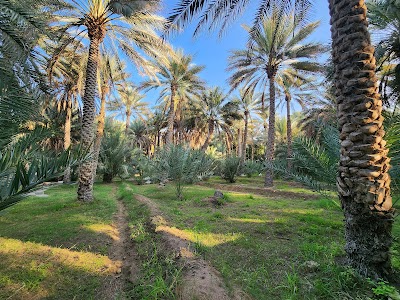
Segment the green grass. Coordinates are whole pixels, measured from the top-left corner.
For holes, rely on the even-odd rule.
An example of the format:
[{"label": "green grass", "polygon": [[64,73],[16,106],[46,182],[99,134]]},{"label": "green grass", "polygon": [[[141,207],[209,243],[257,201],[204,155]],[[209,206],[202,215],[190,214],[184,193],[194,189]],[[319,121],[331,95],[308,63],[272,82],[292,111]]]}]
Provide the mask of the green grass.
[{"label": "green grass", "polygon": [[[207,181],[207,183],[212,184],[216,184],[239,185],[245,185],[249,187],[260,188],[264,187],[264,176],[255,176],[251,177],[243,176],[236,176],[236,183],[229,183],[225,180],[220,177],[214,176]],[[316,193],[304,187],[299,184],[282,180],[274,180],[274,185],[273,189],[280,191],[292,192],[306,194],[314,194]]]},{"label": "green grass", "polygon": [[128,288],[127,295],[130,299],[154,300],[161,299],[175,299],[175,291],[180,279],[182,268],[176,262],[173,256],[168,251],[158,236],[150,226],[149,221],[150,216],[148,208],[134,199],[132,192],[126,187],[130,186],[124,182],[118,185],[118,196],[126,206],[129,214],[129,226],[131,230],[131,237],[135,242],[135,250],[140,258],[141,263],[139,272],[141,275],[137,281]]},{"label": "green grass", "polygon": [[0,299],[93,299],[98,298],[101,284],[107,277],[115,273],[119,266],[107,257],[107,245],[111,243],[114,232],[111,226],[113,214],[116,210],[116,202],[112,186],[103,185],[95,187],[95,195],[96,200],[90,205],[81,205],[76,200],[76,186],[62,186],[50,189],[46,193],[50,196],[46,198],[29,197],[18,204],[1,212],[0,222]]},{"label": "green grass", "polygon": [[[30,197],[12,207],[0,212],[0,299],[95,299],[101,297],[102,286],[120,267],[119,262],[113,261],[108,257],[109,248],[116,233],[112,223],[118,198],[122,200],[129,212],[129,224],[137,253],[140,276],[135,283],[126,287],[125,296],[132,299],[175,299],[175,293],[181,277],[182,269],[149,224],[149,212],[146,206],[134,200],[133,193],[140,193],[155,200],[168,222],[167,231],[192,241],[195,252],[213,264],[221,273],[228,287],[233,290],[236,285],[255,299],[386,299],[381,294],[392,290],[385,283],[373,284],[335,263],[343,254],[343,216],[337,201],[333,199],[300,199],[270,198],[252,193],[226,192],[222,206],[215,207],[203,199],[213,195],[214,189],[195,185],[184,187],[185,201],[177,200],[174,187],[170,184],[163,188],[153,185],[137,186],[130,183],[120,182],[113,185],[95,185],[95,202],[81,206],[76,200],[76,186],[61,186],[49,189],[47,198]],[[393,266],[400,271],[400,227],[397,219],[394,225]],[[240,178],[238,184],[259,185],[263,182],[258,178]],[[310,269],[307,265],[308,261],[317,262],[318,266]],[[286,184],[278,181],[277,185],[284,189]],[[211,182],[218,183],[218,179],[211,177]],[[396,205],[399,210],[400,201]]]},{"label": "green grass", "polygon": [[[339,266],[334,261],[343,255],[344,236],[343,215],[336,200],[323,198],[315,200],[271,198],[245,193],[224,192],[229,201],[218,209],[201,200],[214,194],[214,189],[200,186],[191,186],[186,188],[184,194],[186,201],[177,201],[172,184],[162,188],[155,185],[138,186],[130,185],[134,191],[154,199],[168,219],[172,232],[193,242],[197,253],[212,263],[222,274],[229,287],[238,286],[255,299],[362,299],[373,298],[372,285],[349,270]],[[306,261],[314,261],[318,263],[318,268],[311,270],[306,267]],[[399,256],[394,253],[393,264],[400,271]],[[395,223],[394,236],[399,237],[400,225]],[[397,239],[392,250],[398,251],[399,244]],[[236,184],[241,184],[249,178],[240,178]],[[222,183],[216,178],[211,178],[212,183]],[[257,185],[259,181],[258,177],[252,185]]]}]

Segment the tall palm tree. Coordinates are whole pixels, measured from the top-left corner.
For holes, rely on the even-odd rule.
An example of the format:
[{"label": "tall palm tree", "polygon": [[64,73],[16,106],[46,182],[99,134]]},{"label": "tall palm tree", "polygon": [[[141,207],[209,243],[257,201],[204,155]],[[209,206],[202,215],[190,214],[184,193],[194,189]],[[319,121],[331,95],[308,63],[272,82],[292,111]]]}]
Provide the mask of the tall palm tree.
[{"label": "tall palm tree", "polygon": [[[65,34],[53,56],[54,61],[68,45],[87,36],[89,40],[89,52],[86,70],[85,89],[83,99],[82,145],[92,150],[94,136],[93,127],[95,112],[95,100],[97,92],[98,80],[97,74],[100,57],[100,45],[107,45],[112,52],[119,53],[115,46],[117,42],[119,47],[140,69],[145,67],[146,61],[134,47],[140,48],[145,53],[153,57],[160,57],[160,49],[166,49],[165,45],[155,32],[154,28],[161,28],[164,23],[163,19],[152,14],[156,8],[159,1],[109,0],[77,0],[70,2],[68,10],[64,9],[59,14],[57,27],[64,30]],[[78,200],[85,202],[93,200],[93,159],[89,159],[81,164],[78,189]],[[107,37],[111,40],[103,43]]]},{"label": "tall palm tree", "polygon": [[224,103],[226,96],[220,88],[216,87],[204,92],[200,98],[195,103],[198,110],[195,115],[199,116],[205,122],[207,129],[207,135],[206,139],[201,147],[201,149],[205,151],[208,147],[212,139],[214,134],[215,128],[221,124],[222,118],[221,114]]},{"label": "tall palm tree", "polygon": [[99,87],[98,87],[100,94],[100,108],[99,112],[97,116],[97,127],[96,134],[94,142],[93,151],[93,172],[92,176],[94,181],[96,179],[97,167],[98,165],[102,139],[104,135],[106,112],[106,101],[115,87],[119,85],[125,81],[129,77],[129,73],[125,72],[125,64],[116,56],[110,56],[105,50],[101,54],[99,64]]},{"label": "tall palm tree", "polygon": [[[329,0],[334,68],[335,93],[338,104],[339,125],[341,133],[341,159],[338,180],[338,193],[343,205],[346,224],[346,250],[349,264],[362,274],[374,277],[385,277],[391,269],[389,250],[392,243],[391,233],[393,218],[393,211],[390,193],[390,179],[388,175],[388,162],[382,123],[382,105],[376,84],[374,51],[368,30],[366,16],[367,9],[364,1]],[[182,25],[192,19],[194,15],[202,13],[202,19],[197,28],[207,27],[213,29],[218,23],[222,23],[222,28],[236,17],[250,1],[220,0],[182,0],[169,19],[171,29],[175,25]],[[291,1],[260,0],[253,27],[258,27],[273,3],[278,3],[290,8]],[[299,13],[311,2],[299,0],[294,2],[300,8]]]},{"label": "tall palm tree", "polygon": [[[255,90],[257,86],[264,87],[265,82],[269,81],[269,115],[268,138],[266,156],[267,161],[272,161],[274,158],[275,144],[275,93],[276,89],[275,82],[281,77],[285,76],[295,78],[302,72],[314,72],[320,70],[320,65],[316,62],[312,60],[323,51],[322,45],[315,43],[309,43],[301,44],[318,26],[319,22],[309,23],[298,29],[300,19],[295,19],[294,15],[287,16],[283,16],[276,7],[269,17],[263,20],[261,28],[258,28],[253,32],[249,26],[244,26],[248,32],[253,45],[251,48],[243,50],[235,50],[229,58],[229,63],[228,70],[233,72],[229,80],[233,89],[240,85],[244,85],[248,91]],[[272,170],[267,170],[265,177],[265,186],[273,186],[273,175]]]},{"label": "tall palm tree", "polygon": [[282,92],[284,96],[284,103],[286,107],[287,135],[286,139],[287,143],[287,154],[288,168],[290,169],[292,166],[291,160],[292,158],[292,126],[291,109],[291,105],[293,101],[297,102],[304,110],[306,103],[310,105],[312,101],[315,97],[314,95],[317,91],[311,83],[316,78],[308,77],[304,77],[299,74],[295,77],[285,75],[279,78],[277,83]]},{"label": "tall palm tree", "polygon": [[146,150],[148,153],[151,142],[148,133],[147,127],[144,122],[140,120],[136,120],[130,124],[128,131],[128,136],[130,141],[130,145],[134,148],[138,147],[142,151]]},{"label": "tall palm tree", "polygon": [[241,163],[244,163],[246,156],[248,133],[249,120],[251,116],[251,114],[260,108],[260,97],[255,94],[253,90],[247,91],[244,89],[240,89],[239,92],[240,96],[235,98],[231,100],[238,105],[238,111],[243,114],[244,125],[243,136],[243,142],[241,146],[239,143],[238,147],[241,147],[241,155],[240,157]]},{"label": "tall palm tree", "polygon": [[379,42],[375,50],[375,55],[378,61],[377,66],[377,70],[381,78],[380,86],[380,91],[382,95],[382,99],[388,104],[391,99],[397,104],[399,103],[400,93],[400,68],[398,64],[398,60],[400,57],[400,43],[398,38],[400,34],[400,4],[395,1],[385,0],[380,1],[374,0],[367,1],[368,11],[368,19],[373,28],[378,30],[379,34]]},{"label": "tall palm tree", "polygon": [[132,84],[126,85],[128,84],[124,84],[116,89],[120,97],[112,99],[109,103],[109,111],[119,111],[125,115],[125,123],[126,121],[125,129],[125,133],[127,134],[131,123],[131,119],[132,113],[142,119],[142,114],[146,112],[148,107],[148,103],[142,101],[145,96],[139,93],[136,87]]},{"label": "tall palm tree", "polygon": [[168,99],[169,103],[168,122],[167,136],[166,141],[167,145],[171,145],[173,141],[174,123],[176,115],[175,112],[179,102],[192,97],[199,97],[201,92],[204,88],[204,83],[198,75],[205,67],[193,64],[193,57],[189,55],[186,55],[180,50],[169,56],[169,60],[166,64],[158,60],[153,63],[157,71],[157,79],[150,79],[142,83],[141,89],[148,90],[156,88],[161,88],[160,99]]},{"label": "tall palm tree", "polygon": [[[82,44],[78,44],[76,48],[72,49],[70,48],[65,51],[62,58],[59,59],[56,63],[52,64],[51,69],[48,66],[47,70],[49,81],[54,87],[58,96],[57,98],[59,110],[61,109],[65,112],[64,135],[64,150],[70,149],[71,143],[71,136],[72,114],[75,105],[77,106],[79,94],[80,96],[84,88],[83,78],[84,79],[84,68],[87,58],[83,53],[84,49]],[[70,168],[66,168],[63,180],[64,183],[70,183],[71,179]]]},{"label": "tall palm tree", "polygon": [[363,1],[352,2],[347,0],[336,1],[330,0],[330,10],[334,71],[335,95],[337,100],[341,148],[337,186],[345,217],[345,223],[346,251],[349,264],[361,274],[375,278],[385,277],[391,270],[389,249],[392,243],[391,231],[393,219],[392,199],[390,195],[389,160],[387,156],[388,152],[385,146],[382,111],[382,101],[378,92],[377,79],[375,73],[375,66],[374,50],[367,27],[366,14],[367,8]]}]

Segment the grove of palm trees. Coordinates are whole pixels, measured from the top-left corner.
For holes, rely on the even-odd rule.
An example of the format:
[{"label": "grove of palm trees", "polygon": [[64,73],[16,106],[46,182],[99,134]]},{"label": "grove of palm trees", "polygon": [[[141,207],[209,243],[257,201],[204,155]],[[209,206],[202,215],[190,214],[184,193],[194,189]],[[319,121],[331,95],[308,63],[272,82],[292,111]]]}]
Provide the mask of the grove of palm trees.
[{"label": "grove of palm trees", "polygon": [[400,299],[400,228],[397,211],[400,207],[400,164],[399,63],[400,3],[390,0],[312,2],[307,0],[270,1],[200,0],[148,1],[126,0],[0,0],[0,299],[396,299]]}]

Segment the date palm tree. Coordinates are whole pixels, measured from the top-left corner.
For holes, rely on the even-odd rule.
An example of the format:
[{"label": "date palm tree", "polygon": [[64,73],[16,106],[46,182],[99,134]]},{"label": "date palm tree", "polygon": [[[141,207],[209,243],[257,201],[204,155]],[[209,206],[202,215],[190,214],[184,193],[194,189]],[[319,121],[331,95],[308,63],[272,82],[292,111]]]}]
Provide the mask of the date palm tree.
[{"label": "date palm tree", "polygon": [[[61,109],[65,112],[64,135],[64,150],[70,149],[71,144],[71,136],[72,114],[74,107],[74,105],[77,106],[79,96],[82,92],[84,88],[84,68],[87,58],[83,53],[84,49],[83,45],[79,45],[74,49],[69,49],[64,52],[63,57],[58,60],[52,67],[53,68],[47,70],[49,81],[55,88],[55,90],[58,95],[57,99],[59,112]],[[70,183],[71,179],[70,168],[66,168],[63,180],[64,183]]]},{"label": "date palm tree", "polygon": [[260,109],[260,97],[253,92],[255,91],[247,91],[244,89],[239,89],[239,97],[236,97],[231,100],[233,102],[238,106],[238,111],[243,114],[244,125],[243,136],[243,142],[241,146],[239,143],[238,147],[241,147],[241,152],[240,160],[243,165],[246,158],[246,154],[248,135],[248,131],[249,121],[252,113]]},{"label": "date palm tree", "polygon": [[384,277],[390,273],[391,269],[389,249],[392,243],[391,231],[393,219],[392,199],[390,195],[389,161],[384,135],[382,109],[382,101],[378,92],[377,79],[375,73],[374,47],[372,46],[367,26],[366,15],[367,8],[363,1],[352,2],[345,0],[335,2],[330,0],[330,6],[333,62],[335,67],[334,72],[335,94],[337,100],[340,137],[341,145],[337,186],[345,217],[345,223],[346,251],[349,264],[361,274],[375,278]]},{"label": "date palm tree", "polygon": [[129,84],[124,84],[117,88],[117,90],[119,97],[116,97],[111,100],[108,107],[110,111],[118,111],[125,116],[125,134],[128,133],[131,122],[131,118],[132,114],[137,115],[140,119],[144,119],[142,117],[143,113],[147,112],[148,108],[148,103],[142,101],[145,96],[139,93],[138,89],[131,83]]},{"label": "date palm tree", "polygon": [[277,83],[284,97],[284,103],[286,107],[286,122],[287,134],[286,138],[287,146],[287,154],[288,168],[290,169],[292,165],[291,161],[292,157],[292,126],[291,105],[293,101],[297,102],[303,110],[306,106],[306,104],[310,105],[315,97],[313,96],[317,91],[311,83],[317,79],[310,77],[306,77],[298,74],[294,77],[289,74],[284,74],[284,76],[280,77]]},{"label": "date palm tree", "polygon": [[97,126],[93,149],[93,182],[96,178],[97,169],[101,147],[101,142],[104,135],[106,112],[106,102],[114,88],[124,82],[129,75],[125,70],[125,66],[124,62],[119,60],[118,56],[110,56],[105,50],[101,54],[99,64],[99,87],[98,87],[100,94],[100,110],[97,116]]},{"label": "date palm tree", "polygon": [[195,65],[193,62],[193,57],[189,55],[186,55],[180,50],[169,56],[169,61],[165,64],[159,60],[154,61],[154,67],[157,71],[157,79],[150,79],[142,83],[140,89],[149,90],[157,88],[161,88],[160,99],[168,99],[169,103],[168,121],[168,125],[166,141],[166,145],[171,145],[173,141],[174,123],[176,116],[175,112],[179,102],[192,97],[199,97],[201,92],[204,88],[204,83],[200,78],[198,74],[204,69],[204,66]]},{"label": "date palm tree", "polygon": [[[334,70],[335,95],[338,103],[338,112],[341,143],[341,155],[339,171],[337,180],[338,192],[344,211],[346,226],[346,251],[349,264],[360,273],[374,278],[387,276],[391,269],[389,249],[392,243],[392,234],[393,212],[388,171],[389,167],[382,123],[382,104],[376,83],[374,51],[368,30],[366,16],[367,9],[364,1],[328,0],[331,19],[332,51]],[[217,25],[222,23],[222,28],[236,17],[250,1],[218,0],[182,0],[170,17],[170,28],[188,23],[195,15],[202,13],[202,20],[197,27],[213,29]],[[273,4],[278,3],[290,8],[291,1],[260,0],[253,27],[259,26]],[[309,1],[294,1],[300,9],[309,5]]]},{"label": "date palm tree", "polygon": [[[239,117],[233,113],[231,104],[228,100],[227,96],[219,87],[215,87],[205,91],[200,98],[193,102],[193,115],[202,121],[207,129],[205,130],[207,135],[205,140],[201,148],[204,151],[206,151],[212,140],[215,132],[219,132],[223,131],[226,132],[230,131],[229,124],[229,120],[233,117]],[[198,121],[195,127],[198,127]]]},{"label": "date palm tree", "polygon": [[[159,1],[154,0],[150,1],[96,0],[76,0],[69,3],[69,7],[59,12],[56,28],[65,33],[60,42],[60,47],[54,52],[52,61],[56,61],[63,51],[69,44],[74,43],[85,37],[89,37],[89,52],[86,70],[85,89],[83,98],[82,145],[92,151],[94,138],[93,126],[95,114],[95,101],[98,84],[98,68],[100,57],[100,45],[106,45],[112,52],[117,54],[120,48],[139,68],[145,70],[146,61],[136,48],[140,48],[142,52],[153,57],[161,57],[160,50],[167,48],[165,44],[157,35],[154,29],[164,26],[164,20],[152,14],[155,10]],[[89,159],[81,165],[79,174],[78,200],[85,202],[93,201],[93,159]]]},{"label": "date palm tree", "polygon": [[[229,80],[230,84],[233,89],[241,85],[245,86],[247,91],[255,90],[258,87],[264,87],[265,82],[269,81],[269,120],[266,159],[271,162],[274,158],[275,144],[275,113],[276,107],[275,103],[276,81],[284,76],[294,78],[298,77],[298,73],[308,73],[318,71],[321,66],[316,62],[312,60],[323,51],[322,45],[315,43],[309,43],[301,44],[318,26],[319,22],[307,24],[298,29],[299,21],[295,19],[294,15],[286,16],[282,16],[279,10],[275,8],[270,17],[263,20],[261,28],[257,28],[253,33],[251,28],[247,26],[243,27],[248,31],[253,46],[248,49],[234,51],[229,58],[229,63],[228,70],[233,72]],[[273,175],[272,170],[267,170],[265,177],[265,186],[273,186]]]}]

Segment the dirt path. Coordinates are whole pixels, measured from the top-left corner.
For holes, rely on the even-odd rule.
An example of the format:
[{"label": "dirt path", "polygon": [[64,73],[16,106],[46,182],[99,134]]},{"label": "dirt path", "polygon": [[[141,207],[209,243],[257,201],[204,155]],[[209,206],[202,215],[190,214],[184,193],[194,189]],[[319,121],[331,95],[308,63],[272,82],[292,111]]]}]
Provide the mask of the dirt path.
[{"label": "dirt path", "polygon": [[114,227],[116,236],[109,250],[109,257],[114,261],[120,262],[120,268],[116,274],[103,283],[103,286],[101,290],[100,298],[105,300],[118,299],[124,299],[124,291],[126,283],[131,282],[135,282],[138,277],[138,258],[134,248],[134,244],[130,237],[130,231],[128,221],[128,214],[125,205],[119,200],[117,200],[117,212],[114,216],[113,227]]},{"label": "dirt path", "polygon": [[234,295],[229,294],[219,272],[203,259],[195,255],[192,251],[190,242],[175,235],[162,215],[160,210],[154,201],[141,195],[135,195],[136,199],[149,207],[151,213],[153,226],[155,226],[155,231],[161,234],[162,239],[169,249],[174,252],[176,256],[184,266],[182,282],[178,290],[178,299],[187,300],[193,299],[202,300],[228,300],[251,299],[244,292],[237,290],[233,291]]},{"label": "dirt path", "polygon": [[319,199],[321,196],[317,194],[309,194],[298,192],[285,191],[275,190],[271,188],[253,187],[242,185],[236,185],[218,184],[203,182],[199,182],[198,185],[213,188],[220,190],[245,193],[252,193],[264,196],[273,197],[283,197],[291,199],[297,199],[310,200]]}]

